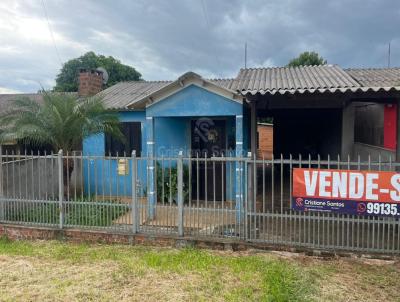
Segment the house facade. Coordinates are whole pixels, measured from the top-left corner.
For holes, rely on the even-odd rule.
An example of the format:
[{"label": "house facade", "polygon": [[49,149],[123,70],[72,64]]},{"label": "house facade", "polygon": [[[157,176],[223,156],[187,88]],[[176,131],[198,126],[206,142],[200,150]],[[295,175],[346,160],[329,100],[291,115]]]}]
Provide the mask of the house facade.
[{"label": "house facade", "polygon": [[[131,156],[133,149],[140,160],[139,175],[139,193],[146,197],[149,205],[157,204],[157,167],[174,166],[179,153],[184,158],[198,158],[223,157],[240,158],[257,156],[257,121],[268,120],[273,122],[273,133],[271,159],[290,158],[310,158],[354,160],[367,159],[386,161],[400,159],[399,128],[400,69],[343,69],[336,65],[323,65],[292,68],[242,68],[235,79],[205,79],[193,72],[188,72],[174,81],[147,81],[119,83],[98,93],[103,98],[107,108],[118,112],[127,141],[125,145],[104,134],[91,137],[83,141],[83,154],[91,158],[83,164],[84,170],[85,190],[87,194],[131,195]],[[201,191],[199,199],[229,200],[236,204],[237,209],[242,206],[244,187],[251,186],[243,176],[243,170],[234,163],[214,167],[203,163],[193,167],[192,173],[198,174],[203,181],[190,184],[192,191]],[[362,133],[366,119],[375,131],[374,140],[364,139]],[[214,178],[214,191],[208,183],[208,178]],[[366,103],[373,112],[363,109]],[[218,190],[215,190],[215,180],[219,181]],[[90,82],[84,85],[90,91]],[[94,77],[84,77],[83,81]]]},{"label": "house facade", "polygon": [[[156,82],[120,83],[117,91],[125,91],[125,95],[120,97],[107,97],[116,86],[101,92],[109,109],[117,110],[121,119],[123,131],[129,129],[127,133],[136,138],[131,144],[123,145],[104,135],[96,135],[85,140],[83,144],[83,154],[94,158],[84,164],[86,185],[86,191],[96,194],[100,191],[108,195],[121,195],[116,189],[124,187],[126,180],[131,178],[131,172],[118,176],[119,157],[130,157],[132,149],[140,159],[141,165],[138,170],[140,182],[140,194],[146,195],[150,206],[156,202],[155,182],[157,165],[169,165],[176,166],[176,158],[180,155],[185,158],[236,157],[241,157],[249,150],[248,137],[248,114],[243,103],[244,99],[238,92],[229,89],[229,80],[207,80],[196,74],[190,72],[171,82]],[[193,167],[193,174],[197,174],[200,181],[190,185],[193,191],[197,191],[200,199],[223,199],[235,201],[237,190],[241,185],[241,177],[233,164],[207,165],[202,162]],[[225,179],[216,189],[209,185],[207,190],[207,178]],[[99,173],[94,170],[104,158],[109,158],[109,165]],[[101,186],[99,180],[107,178],[112,185]],[[125,194],[132,194],[130,185]],[[136,98],[128,91],[133,88]],[[137,93],[140,89],[144,93]]]}]

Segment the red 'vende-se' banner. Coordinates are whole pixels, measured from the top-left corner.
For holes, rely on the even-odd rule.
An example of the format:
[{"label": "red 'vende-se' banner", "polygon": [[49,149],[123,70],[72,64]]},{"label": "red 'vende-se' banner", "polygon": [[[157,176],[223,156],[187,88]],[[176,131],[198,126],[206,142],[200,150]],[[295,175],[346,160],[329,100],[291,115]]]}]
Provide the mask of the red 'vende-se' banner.
[{"label": "red 'vende-se' banner", "polygon": [[307,211],[337,212],[350,214],[365,215],[373,215],[396,216],[400,216],[400,173],[392,172],[319,169],[294,168],[293,173],[292,208],[296,210]]}]

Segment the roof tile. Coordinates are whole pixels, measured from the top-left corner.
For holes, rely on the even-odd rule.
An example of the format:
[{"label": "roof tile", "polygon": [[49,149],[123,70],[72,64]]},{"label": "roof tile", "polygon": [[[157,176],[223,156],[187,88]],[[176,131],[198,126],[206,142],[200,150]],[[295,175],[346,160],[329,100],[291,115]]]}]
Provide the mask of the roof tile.
[{"label": "roof tile", "polygon": [[338,88],[349,87],[359,87],[360,85],[337,65],[323,65],[319,66],[286,67],[256,68],[241,69],[237,78],[239,88],[242,92],[251,90],[264,91],[302,89]]},{"label": "roof tile", "polygon": [[[372,91],[400,91],[400,68],[352,69],[343,69],[336,65],[322,65],[320,66],[282,67],[260,68],[251,68],[241,69],[236,78],[232,79],[213,79],[207,80],[221,87],[240,93],[244,95],[249,94],[269,94],[273,95],[278,94],[311,93],[318,92],[322,93],[339,91],[344,92],[348,91],[355,92],[359,91],[363,92]],[[106,107],[112,109],[122,109],[127,108],[128,104],[133,104],[137,101],[141,100],[172,83],[174,81],[131,81],[129,82],[120,82],[100,92],[99,96],[103,97]],[[4,110],[10,104],[12,100],[18,97],[25,96],[41,102],[42,98],[42,94],[0,94],[0,110]]]},{"label": "roof tile", "polygon": [[396,68],[378,68],[356,69],[345,69],[346,74],[347,73],[357,81],[364,87],[391,87],[400,86],[400,68],[398,67]]}]

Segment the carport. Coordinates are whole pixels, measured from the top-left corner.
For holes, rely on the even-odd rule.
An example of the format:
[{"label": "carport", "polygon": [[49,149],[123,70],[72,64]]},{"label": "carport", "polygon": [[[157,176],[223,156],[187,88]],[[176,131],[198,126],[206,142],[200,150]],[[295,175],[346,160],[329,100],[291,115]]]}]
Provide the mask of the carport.
[{"label": "carport", "polygon": [[[315,159],[319,157],[325,159],[329,158],[357,159],[360,154],[362,160],[367,160],[369,155],[374,159],[378,160],[379,154],[384,157],[400,158],[400,144],[396,143],[400,138],[399,108],[398,103],[400,99],[399,84],[400,70],[396,68],[375,70],[357,69],[345,70],[336,65],[324,65],[320,66],[307,66],[292,68],[285,67],[279,68],[256,68],[242,69],[237,78],[237,84],[249,104],[251,114],[251,148],[252,154],[256,154],[257,146],[257,121],[266,118],[272,119],[274,128],[273,143],[274,148],[273,153],[275,158],[287,158],[300,156]],[[361,104],[377,104],[393,106],[398,111],[391,115],[391,123],[385,115],[385,125],[382,129],[382,135],[389,136],[394,136],[395,148],[389,149],[384,146],[374,145],[358,141],[358,137],[355,137],[355,128],[362,128],[359,109]],[[377,125],[379,121],[371,120],[372,126]]]}]

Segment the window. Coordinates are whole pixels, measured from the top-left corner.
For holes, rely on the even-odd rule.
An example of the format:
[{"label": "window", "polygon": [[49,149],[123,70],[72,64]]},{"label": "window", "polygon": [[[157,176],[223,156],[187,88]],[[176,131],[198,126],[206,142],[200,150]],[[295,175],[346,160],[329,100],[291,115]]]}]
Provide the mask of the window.
[{"label": "window", "polygon": [[105,140],[105,149],[106,155],[117,156],[115,155],[124,156],[125,153],[127,157],[130,156],[132,151],[135,150],[138,157],[141,153],[141,122],[126,122],[122,123],[121,130],[126,139],[126,143],[125,144],[117,139],[106,133]]}]

